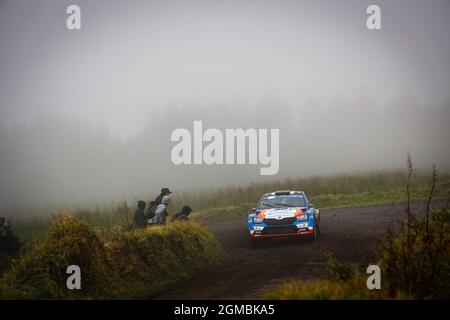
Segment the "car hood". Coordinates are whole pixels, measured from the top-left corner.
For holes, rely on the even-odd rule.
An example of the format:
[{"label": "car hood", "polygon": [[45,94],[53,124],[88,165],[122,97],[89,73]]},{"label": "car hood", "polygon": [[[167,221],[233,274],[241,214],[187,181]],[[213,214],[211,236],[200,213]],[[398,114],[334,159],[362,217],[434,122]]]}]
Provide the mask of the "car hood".
[{"label": "car hood", "polygon": [[258,211],[257,215],[259,218],[276,219],[290,218],[302,213],[302,209],[306,209],[302,207],[283,207],[281,208],[273,208],[265,209]]}]

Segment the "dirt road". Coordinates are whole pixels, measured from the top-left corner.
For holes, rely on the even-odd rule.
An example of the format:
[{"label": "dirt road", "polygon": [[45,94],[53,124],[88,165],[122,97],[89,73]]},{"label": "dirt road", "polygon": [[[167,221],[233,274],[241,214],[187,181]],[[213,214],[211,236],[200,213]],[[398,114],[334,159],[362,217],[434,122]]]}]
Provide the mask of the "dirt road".
[{"label": "dirt road", "polygon": [[[291,279],[309,279],[321,277],[325,269],[324,258],[326,252],[332,252],[339,260],[357,262],[370,261],[370,258],[379,245],[388,225],[393,221],[397,221],[405,217],[404,208],[401,204],[384,205],[331,209],[322,211],[320,224],[321,232],[319,240],[312,243],[303,238],[281,238],[271,239],[262,246],[255,248],[250,245],[246,229],[246,215],[239,219],[223,222],[209,223],[208,227],[220,241],[230,256],[230,261],[219,269],[198,276],[176,287],[151,297],[153,299],[258,299],[265,290],[272,288],[278,284]],[[421,210],[424,202],[415,202],[412,207],[416,211]]]}]

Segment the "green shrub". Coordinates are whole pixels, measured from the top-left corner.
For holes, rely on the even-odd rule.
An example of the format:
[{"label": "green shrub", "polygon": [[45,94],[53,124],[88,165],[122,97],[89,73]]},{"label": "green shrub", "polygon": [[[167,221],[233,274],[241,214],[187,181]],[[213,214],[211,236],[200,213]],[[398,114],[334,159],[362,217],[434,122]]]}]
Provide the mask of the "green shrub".
[{"label": "green shrub", "polygon": [[405,225],[400,235],[388,239],[384,246],[381,264],[391,292],[401,290],[418,299],[450,299],[450,209],[444,209],[434,213],[430,216],[427,233],[426,219],[422,218],[413,221],[409,229]]},{"label": "green shrub", "polygon": [[328,279],[346,281],[350,279],[354,276],[357,271],[354,270],[354,266],[350,264],[341,262],[332,254],[327,254],[327,258],[325,263],[326,269],[326,275]]},{"label": "green shrub", "polygon": [[[1,280],[2,294],[6,295],[11,298],[49,298],[53,299],[64,298],[76,298],[81,296],[90,297],[94,296],[105,297],[109,294],[110,286],[118,280],[116,275],[107,258],[105,249],[93,230],[88,224],[77,219],[72,216],[60,216],[48,231],[45,239],[17,261]],[[69,265],[78,265],[82,271],[82,290],[68,290],[66,286],[67,277],[66,270]]]},{"label": "green shrub", "polygon": [[[0,297],[10,299],[43,299],[138,298],[156,291],[171,283],[187,278],[194,273],[216,265],[224,258],[223,251],[216,239],[204,227],[192,222],[181,222],[124,233],[117,232],[114,241],[104,245],[95,232],[87,223],[70,215],[65,215],[58,218],[48,231],[45,239],[16,262],[4,275],[0,281]],[[69,265],[78,265],[82,273],[82,290],[69,290],[66,286],[67,277],[66,270]]]}]

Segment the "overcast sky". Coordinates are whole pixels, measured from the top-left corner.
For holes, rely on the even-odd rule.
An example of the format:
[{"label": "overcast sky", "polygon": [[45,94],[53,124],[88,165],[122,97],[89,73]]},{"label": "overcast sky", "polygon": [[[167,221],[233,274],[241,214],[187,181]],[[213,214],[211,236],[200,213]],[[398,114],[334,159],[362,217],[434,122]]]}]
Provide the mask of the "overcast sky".
[{"label": "overcast sky", "polygon": [[[89,120],[94,125],[108,128],[113,136],[123,138],[134,137],[154,110],[162,110],[169,104],[199,104],[212,106],[217,103],[231,103],[240,99],[254,101],[266,93],[277,95],[293,105],[307,101],[329,102],[337,96],[350,97],[359,92],[369,93],[373,99],[381,104],[412,94],[417,101],[435,105],[449,100],[450,71],[450,0],[419,1],[407,0],[376,1],[354,0],[331,1],[269,0],[232,0],[100,1],[46,1],[1,0],[0,5],[0,111],[2,123],[10,124],[16,121],[26,121],[36,113],[44,111],[56,111]],[[82,31],[68,31],[65,26],[66,7],[74,2],[82,9]],[[366,28],[366,7],[373,3],[380,5],[382,12],[382,30],[370,31]]]}]

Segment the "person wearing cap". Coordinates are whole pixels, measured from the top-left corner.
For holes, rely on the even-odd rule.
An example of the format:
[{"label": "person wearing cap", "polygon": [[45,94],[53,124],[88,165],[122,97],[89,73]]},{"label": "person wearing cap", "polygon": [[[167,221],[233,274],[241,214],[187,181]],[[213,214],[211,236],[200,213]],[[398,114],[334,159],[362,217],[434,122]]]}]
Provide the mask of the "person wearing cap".
[{"label": "person wearing cap", "polygon": [[171,199],[170,195],[165,195],[164,197],[163,195],[161,202],[156,208],[154,217],[153,217],[148,221],[150,225],[163,224],[165,224],[168,215],[167,211],[167,207],[170,203]]},{"label": "person wearing cap", "polygon": [[170,196],[172,192],[168,188],[164,187],[166,188],[162,188],[160,194],[155,198],[155,202],[158,204],[161,204],[162,202],[163,197],[168,195]]}]

